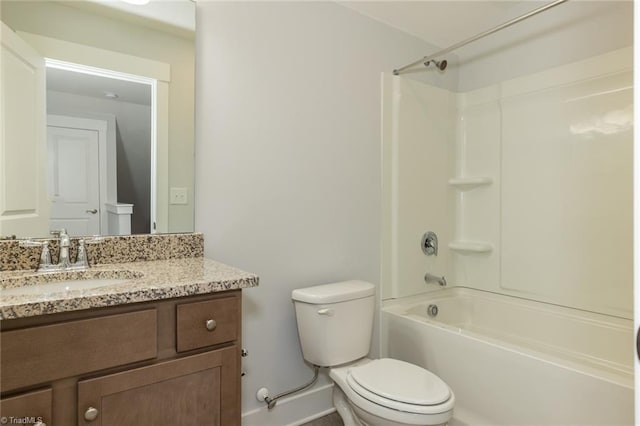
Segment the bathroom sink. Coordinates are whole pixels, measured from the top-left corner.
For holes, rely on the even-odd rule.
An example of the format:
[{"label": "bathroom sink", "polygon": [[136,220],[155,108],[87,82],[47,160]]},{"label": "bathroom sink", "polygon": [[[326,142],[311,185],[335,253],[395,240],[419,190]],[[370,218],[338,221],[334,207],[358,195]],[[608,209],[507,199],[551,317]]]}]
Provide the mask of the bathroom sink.
[{"label": "bathroom sink", "polygon": [[87,270],[82,271],[67,271],[43,273],[38,273],[26,276],[13,277],[0,280],[0,295],[5,296],[13,296],[47,294],[65,292],[77,290],[84,290],[93,289],[120,284],[142,277],[142,273],[125,270],[112,270],[108,271],[102,270],[97,271]]},{"label": "bathroom sink", "polygon": [[97,279],[87,279],[75,280],[57,281],[10,288],[1,290],[1,294],[6,296],[19,295],[27,295],[44,294],[97,288],[111,285],[120,284],[128,281],[127,279],[105,278],[99,278]]}]

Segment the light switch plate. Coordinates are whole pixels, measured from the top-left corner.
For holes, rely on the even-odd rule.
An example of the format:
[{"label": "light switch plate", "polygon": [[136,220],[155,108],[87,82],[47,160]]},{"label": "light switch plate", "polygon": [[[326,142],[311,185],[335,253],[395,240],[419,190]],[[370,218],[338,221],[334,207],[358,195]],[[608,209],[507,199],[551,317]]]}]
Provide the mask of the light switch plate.
[{"label": "light switch plate", "polygon": [[170,190],[170,204],[175,205],[184,205],[188,204],[188,192],[187,188],[172,187]]}]

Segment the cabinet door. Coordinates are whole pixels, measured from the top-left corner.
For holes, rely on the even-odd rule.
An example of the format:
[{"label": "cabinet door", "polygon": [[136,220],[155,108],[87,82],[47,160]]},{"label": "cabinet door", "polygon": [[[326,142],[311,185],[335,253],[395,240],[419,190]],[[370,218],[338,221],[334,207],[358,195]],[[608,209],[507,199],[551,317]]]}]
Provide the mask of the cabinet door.
[{"label": "cabinet door", "polygon": [[37,424],[39,420],[44,424],[51,424],[52,412],[52,389],[43,389],[45,390],[36,391],[5,398],[0,400],[0,423],[7,424],[19,424],[32,425]]},{"label": "cabinet door", "polygon": [[239,425],[239,377],[237,357],[238,353],[237,346],[185,357],[84,381],[78,382],[78,426],[138,426],[142,424],[193,426],[224,426]]}]

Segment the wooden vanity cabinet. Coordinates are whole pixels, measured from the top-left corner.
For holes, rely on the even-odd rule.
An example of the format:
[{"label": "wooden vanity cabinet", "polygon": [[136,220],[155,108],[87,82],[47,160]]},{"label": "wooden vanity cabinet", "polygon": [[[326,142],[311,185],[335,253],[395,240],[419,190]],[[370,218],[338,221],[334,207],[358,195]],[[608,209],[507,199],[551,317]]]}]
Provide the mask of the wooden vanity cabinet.
[{"label": "wooden vanity cabinet", "polygon": [[0,415],[5,420],[0,420],[0,423],[5,422],[4,424],[21,424],[13,419],[19,419],[29,425],[33,425],[42,422],[39,424],[51,424],[52,414],[52,389],[45,389],[37,391],[29,392],[0,400]]},{"label": "wooden vanity cabinet", "polygon": [[122,426],[146,424],[193,426],[240,426],[240,346],[241,290],[213,294],[28,318],[3,321],[0,336],[0,383],[2,391],[0,402],[0,417],[28,418],[26,424],[35,424],[39,419],[48,426]]}]

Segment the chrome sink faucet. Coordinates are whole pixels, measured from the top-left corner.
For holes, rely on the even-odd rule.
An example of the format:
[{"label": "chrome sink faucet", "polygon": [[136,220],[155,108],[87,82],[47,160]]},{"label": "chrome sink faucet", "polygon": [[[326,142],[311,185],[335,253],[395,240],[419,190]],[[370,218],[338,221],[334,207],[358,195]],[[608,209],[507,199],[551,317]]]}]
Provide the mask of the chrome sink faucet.
[{"label": "chrome sink faucet", "polygon": [[59,252],[59,256],[58,260],[57,269],[68,269],[71,265],[69,254],[69,249],[71,244],[71,240],[65,228],[62,228],[58,231],[51,231],[51,234],[58,238]]},{"label": "chrome sink faucet", "polygon": [[56,272],[70,270],[85,270],[90,268],[86,245],[91,244],[96,244],[102,242],[104,238],[99,236],[88,238],[79,239],[76,258],[75,262],[71,263],[70,253],[71,239],[65,228],[55,231],[51,231],[51,234],[55,236],[58,241],[59,251],[58,264],[52,264],[51,255],[48,246],[49,241],[38,241],[30,239],[22,240],[19,243],[21,247],[40,247],[40,259],[36,271],[45,272]]}]

